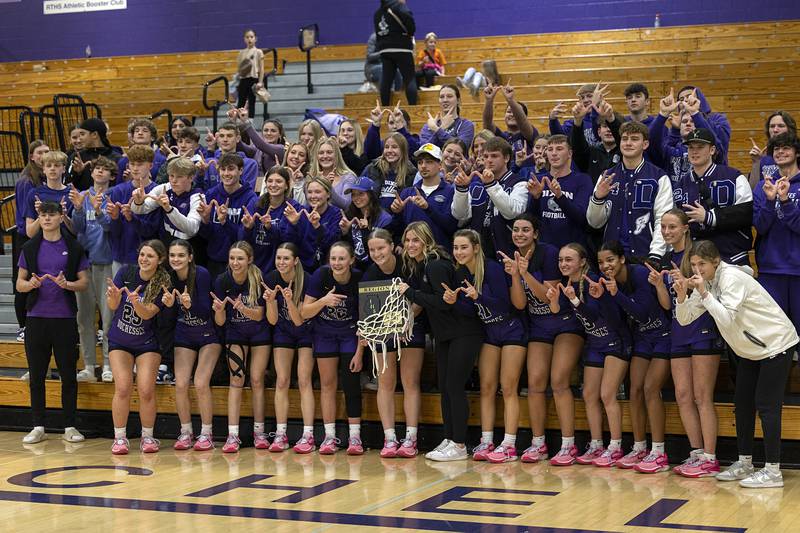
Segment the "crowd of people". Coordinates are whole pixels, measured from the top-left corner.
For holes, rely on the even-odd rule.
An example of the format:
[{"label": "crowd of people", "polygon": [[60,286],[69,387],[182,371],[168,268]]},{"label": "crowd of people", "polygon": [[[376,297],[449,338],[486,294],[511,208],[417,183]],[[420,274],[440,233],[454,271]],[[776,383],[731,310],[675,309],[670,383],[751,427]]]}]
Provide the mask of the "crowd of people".
[{"label": "crowd of people", "polygon": [[[445,439],[425,456],[436,461],[540,462],[627,468],[646,474],[668,470],[662,388],[670,375],[692,453],[673,471],[688,478],[715,477],[754,488],[780,486],[780,434],[783,393],[796,345],[800,312],[793,304],[800,274],[797,197],[800,149],[794,118],[782,111],[767,117],[765,150],[753,145],[750,176],[726,165],[731,129],[724,115],[712,112],[700,88],[689,85],[660,99],[652,116],[648,87],[634,82],[624,92],[628,115],[619,114],[608,101],[609,88],[598,83],[581,87],[573,104],[560,103],[551,111],[547,134],[539,134],[511,85],[485,87],[481,126],[461,116],[460,88],[450,84],[439,88],[439,111],[414,128],[407,110],[375,105],[365,133],[355,119],[343,122],[336,136],[326,137],[316,120],[303,121],[292,143],[278,120],[267,120],[257,131],[246,107],[230,109],[228,122],[203,136],[187,118],[178,117],[162,137],[148,119],[131,120],[127,148],[112,147],[101,119],[87,119],[70,130],[72,149],[67,155],[35,140],[30,147],[30,162],[17,182],[16,305],[27,353],[34,429],[23,439],[27,444],[44,440],[45,378],[51,351],[60,370],[66,441],[83,440],[75,425],[77,380],[113,382],[114,454],[128,454],[127,425],[134,379],[138,391],[142,452],[157,452],[155,384],[161,364],[174,371],[176,404],[181,427],[174,449],[213,449],[211,375],[220,357],[228,367],[228,433],[222,452],[238,452],[242,387],[252,388],[253,445],[261,450],[336,453],[336,390],[344,390],[348,428],[347,454],[364,454],[360,433],[365,342],[357,327],[359,282],[397,279],[414,312],[413,334],[389,351],[378,377],[376,403],[386,439],[380,457],[415,458],[421,401],[420,378],[428,339],[433,343]],[[717,425],[713,388],[723,353],[735,364],[738,460],[722,473],[716,455]],[[465,387],[476,364],[480,378],[481,443],[467,451],[468,402]],[[584,451],[575,444],[575,408],[570,379],[578,364],[591,437]],[[291,376],[296,372],[304,428],[292,446],[287,435]],[[271,356],[276,370],[274,433],[265,428],[265,373]],[[561,434],[561,446],[549,451],[544,439],[548,392],[553,396]],[[525,371],[532,443],[519,447],[520,379]],[[631,450],[622,449],[622,412],[617,393],[627,377],[633,442]],[[762,421],[767,465],[756,472],[752,460],[756,409]],[[394,395],[399,375],[404,393],[405,435],[397,435]],[[314,369],[318,370],[324,438],[315,441]],[[503,397],[503,439],[494,441],[495,405],[499,390]],[[94,368],[97,313],[103,329],[103,367]],[[189,386],[196,389],[201,420],[199,434],[192,425]],[[404,61],[383,67],[413,77]],[[506,102],[502,122],[493,117],[498,98]],[[758,279],[750,266],[753,226]],[[76,372],[77,346],[83,348],[84,370]],[[605,415],[611,440],[602,439]]]}]

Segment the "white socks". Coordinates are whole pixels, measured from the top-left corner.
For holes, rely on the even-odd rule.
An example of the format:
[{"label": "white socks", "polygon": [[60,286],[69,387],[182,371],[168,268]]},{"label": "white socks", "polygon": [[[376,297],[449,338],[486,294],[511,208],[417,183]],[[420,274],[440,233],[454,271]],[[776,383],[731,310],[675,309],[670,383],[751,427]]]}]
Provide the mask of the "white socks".
[{"label": "white socks", "polygon": [[193,423],[190,422],[186,423],[181,423],[181,435],[188,435],[192,434],[192,424]]},{"label": "white socks", "polygon": [[590,442],[590,449],[595,449],[602,448],[603,444],[603,443],[602,439],[592,439]]},{"label": "white socks", "polygon": [[482,433],[481,442],[484,443],[491,444],[493,441],[493,431],[483,431]]},{"label": "white socks", "polygon": [[752,456],[750,455],[738,455],[738,460],[744,464],[748,465],[752,465]]},{"label": "white socks", "polygon": [[152,427],[148,428],[142,427],[141,430],[141,437],[144,438],[153,438],[153,429]]},{"label": "white socks", "polygon": [[655,452],[663,454],[665,453],[665,443],[663,442],[653,442],[652,445],[652,451]]},{"label": "white socks", "polygon": [[622,440],[620,439],[611,439],[609,444],[608,449],[612,451],[618,450],[621,448],[621,444]]},{"label": "white socks", "polygon": [[239,434],[239,425],[229,425],[228,428],[228,433],[229,435],[238,436]]},{"label": "white socks", "polygon": [[540,447],[544,445],[545,443],[545,436],[534,436],[532,440],[532,446],[536,447]]},{"label": "white socks", "polygon": [[313,425],[311,426],[303,426],[303,434],[309,434],[313,435]]},{"label": "white socks", "polygon": [[572,447],[574,444],[574,436],[570,437],[563,437],[562,435],[562,443],[561,448],[563,449]]},{"label": "white socks", "polygon": [[125,439],[126,437],[126,427],[123,427],[119,428],[115,427],[114,430],[114,436],[115,440],[121,439]]},{"label": "white socks", "polygon": [[253,426],[254,428],[254,434],[263,434],[265,429],[265,423],[263,422],[255,422]]},{"label": "white socks", "polygon": [[349,424],[349,438],[360,438],[360,424]]},{"label": "white socks", "polygon": [[276,435],[285,435],[287,431],[288,424],[286,423],[280,424],[282,423],[278,423],[277,425],[276,423]]},{"label": "white socks", "polygon": [[396,432],[394,428],[390,428],[392,429],[385,429],[384,432],[385,441],[390,442],[396,441]]},{"label": "white socks", "polygon": [[510,447],[514,447],[516,442],[516,434],[508,434],[506,433],[501,444],[503,446]]},{"label": "white socks", "polygon": [[780,463],[766,463],[765,465],[765,469],[769,471],[770,473],[774,473],[779,474],[780,472]]},{"label": "white socks", "polygon": [[406,431],[406,439],[416,440],[417,438],[417,427],[407,426]]},{"label": "white socks", "polygon": [[211,436],[212,434],[212,424],[202,424],[201,427],[201,435]]},{"label": "white socks", "polygon": [[325,437],[328,438],[335,438],[335,423],[325,423],[324,426]]}]

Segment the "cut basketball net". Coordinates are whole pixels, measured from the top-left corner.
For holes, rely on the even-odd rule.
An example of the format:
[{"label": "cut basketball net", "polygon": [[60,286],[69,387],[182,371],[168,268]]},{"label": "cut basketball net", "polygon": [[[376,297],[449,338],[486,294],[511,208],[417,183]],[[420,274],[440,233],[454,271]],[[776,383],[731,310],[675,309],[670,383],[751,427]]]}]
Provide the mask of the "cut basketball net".
[{"label": "cut basketball net", "polygon": [[[377,377],[378,373],[383,373],[387,366],[387,342],[393,341],[397,349],[397,358],[399,362],[401,355],[401,343],[411,338],[413,323],[413,311],[409,300],[400,293],[399,287],[402,282],[400,278],[394,278],[387,297],[378,311],[357,322],[358,333],[367,343],[372,353],[373,365],[373,377]],[[378,348],[383,360],[383,365],[378,371]]]}]

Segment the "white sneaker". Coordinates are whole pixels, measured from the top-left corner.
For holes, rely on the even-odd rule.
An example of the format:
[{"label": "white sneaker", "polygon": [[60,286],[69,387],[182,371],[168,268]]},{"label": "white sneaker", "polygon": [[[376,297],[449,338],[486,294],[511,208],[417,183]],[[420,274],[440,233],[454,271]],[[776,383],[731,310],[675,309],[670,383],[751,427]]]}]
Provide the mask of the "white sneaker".
[{"label": "white sneaker", "polygon": [[19,379],[22,381],[26,382],[30,381],[30,377],[29,372],[25,372]]},{"label": "white sneaker", "polygon": [[429,452],[428,451],[425,455],[426,458],[430,459],[430,455],[436,452],[439,452],[448,446],[452,442],[448,439],[444,439],[438,446]]},{"label": "white sneaker", "polygon": [[39,428],[35,428],[25,436],[22,440],[24,444],[33,444],[41,442],[47,439],[47,436],[44,430]]},{"label": "white sneaker", "polygon": [[75,427],[69,427],[71,428],[66,428],[62,438],[65,441],[73,443],[80,442],[84,442],[85,438]]},{"label": "white sneaker", "polygon": [[465,460],[468,458],[468,454],[466,446],[459,447],[455,443],[451,442],[448,446],[441,450],[432,452],[426,457],[431,460],[445,462]]},{"label": "white sneaker", "polygon": [[715,476],[718,481],[731,481],[742,480],[754,474],[755,470],[752,463],[747,463],[740,461],[735,461],[729,468]]},{"label": "white sneaker", "polygon": [[96,334],[96,337],[97,345],[102,345],[104,337],[104,335],[103,330],[98,330]]},{"label": "white sneaker", "polygon": [[378,389],[378,385],[377,380],[376,378],[370,377],[366,383],[364,385],[364,389],[372,391],[377,391]]},{"label": "white sneaker", "polygon": [[16,339],[19,342],[24,342],[25,338],[25,327],[22,327],[18,329]]},{"label": "white sneaker", "polygon": [[784,486],[782,474],[779,470],[776,472],[764,468],[739,481],[739,486],[746,488],[779,488]]},{"label": "white sneaker", "polygon": [[94,366],[88,366],[83,369],[77,373],[77,382],[96,382],[97,380],[94,370]]},{"label": "white sneaker", "polygon": [[103,383],[109,383],[113,382],[113,374],[111,369],[110,366],[104,366],[103,369],[101,377]]}]

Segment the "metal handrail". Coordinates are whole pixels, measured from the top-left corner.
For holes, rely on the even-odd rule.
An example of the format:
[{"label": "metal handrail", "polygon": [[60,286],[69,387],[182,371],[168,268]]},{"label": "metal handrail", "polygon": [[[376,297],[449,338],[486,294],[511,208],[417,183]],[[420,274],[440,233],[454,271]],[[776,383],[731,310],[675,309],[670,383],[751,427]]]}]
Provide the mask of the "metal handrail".
[{"label": "metal handrail", "polygon": [[150,115],[150,120],[154,122],[159,118],[166,115],[167,121],[167,126],[166,130],[162,136],[162,138],[166,139],[170,138],[171,132],[169,131],[172,125],[174,119],[173,114],[171,110],[167,108],[164,108]]},{"label": "metal handrail", "polygon": [[[203,102],[204,108],[213,112],[212,122],[213,120],[213,130],[217,131],[217,124],[218,120],[217,115],[221,106],[228,103],[229,87],[229,82],[226,76],[219,76],[204,83],[203,88]],[[211,87],[219,82],[223,82],[224,88],[225,99],[221,101],[219,100],[215,101],[213,105],[209,105],[208,98],[208,92]]]},{"label": "metal handrail", "polygon": [[[13,235],[13,233],[17,231],[15,216],[16,203],[14,202],[16,194],[12,193],[0,200],[0,231],[4,235]],[[0,247],[0,255],[4,255],[4,247]],[[7,207],[10,203],[11,207]]]}]

